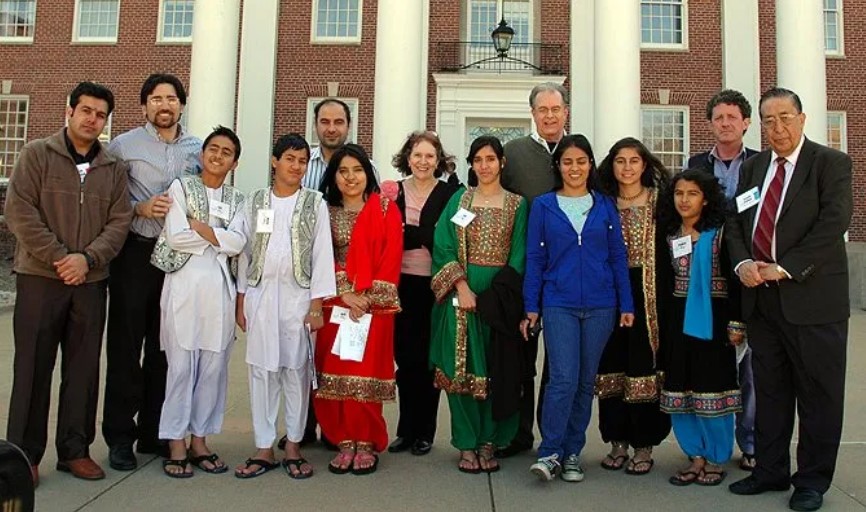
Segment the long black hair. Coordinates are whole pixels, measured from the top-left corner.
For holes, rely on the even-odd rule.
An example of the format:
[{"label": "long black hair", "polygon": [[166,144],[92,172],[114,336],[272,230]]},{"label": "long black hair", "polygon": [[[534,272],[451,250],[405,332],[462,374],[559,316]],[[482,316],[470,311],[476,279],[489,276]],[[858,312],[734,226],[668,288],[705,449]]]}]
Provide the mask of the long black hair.
[{"label": "long black hair", "polygon": [[561,158],[567,149],[576,148],[582,150],[589,157],[590,163],[590,171],[587,177],[587,190],[591,192],[599,188],[596,165],[592,148],[590,143],[584,135],[580,134],[565,135],[559,142],[552,155],[550,172],[552,172],[554,183],[553,190],[561,190],[564,186],[561,172],[559,167]]},{"label": "long black hair", "polygon": [[599,167],[598,178],[600,189],[607,195],[614,197],[619,196],[618,184],[613,171],[614,161],[620,151],[627,148],[634,149],[645,163],[645,169],[640,178],[641,184],[648,188],[656,188],[660,191],[667,189],[670,179],[670,172],[658,157],[653,154],[641,141],[632,137],[626,137],[616,142],[611,148]]},{"label": "long black hair", "polygon": [[703,194],[707,204],[703,206],[700,218],[694,226],[697,231],[701,232],[711,229],[720,227],[724,224],[728,210],[728,202],[724,194],[722,186],[714,175],[699,169],[689,169],[675,175],[669,186],[660,197],[659,204],[659,219],[660,225],[666,234],[671,235],[676,234],[681,226],[682,220],[676,208],[674,195],[677,182],[686,181],[697,184]]},{"label": "long black hair", "polygon": [[363,196],[365,201],[371,193],[380,191],[375,175],[372,164],[365,150],[359,145],[350,143],[343,146],[335,151],[330,159],[321,183],[320,190],[327,202],[331,206],[343,206],[343,201],[342,194],[336,184],[336,176],[340,165],[345,157],[353,157],[361,164],[366,176],[366,185]]}]

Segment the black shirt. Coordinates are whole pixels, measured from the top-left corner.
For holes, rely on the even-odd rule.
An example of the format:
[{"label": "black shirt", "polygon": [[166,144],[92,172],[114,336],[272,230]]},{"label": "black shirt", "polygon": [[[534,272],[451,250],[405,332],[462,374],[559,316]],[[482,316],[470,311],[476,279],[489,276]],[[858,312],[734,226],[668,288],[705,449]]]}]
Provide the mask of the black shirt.
[{"label": "black shirt", "polygon": [[69,129],[64,129],[64,138],[66,145],[68,151],[77,166],[78,164],[89,163],[93,161],[101,149],[101,145],[99,141],[94,141],[86,155],[82,155],[78,153],[68,136],[67,131]]}]

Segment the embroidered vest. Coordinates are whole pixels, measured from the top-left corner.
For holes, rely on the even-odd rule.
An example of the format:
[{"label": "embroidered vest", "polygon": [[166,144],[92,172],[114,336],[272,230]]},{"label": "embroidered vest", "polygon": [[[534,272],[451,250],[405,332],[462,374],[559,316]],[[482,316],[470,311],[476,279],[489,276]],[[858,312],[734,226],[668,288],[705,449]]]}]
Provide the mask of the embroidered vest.
[{"label": "embroidered vest", "polygon": [[[186,199],[189,216],[207,224],[209,215],[209,205],[206,189],[199,176],[186,176],[179,178]],[[171,249],[166,240],[165,229],[163,229],[157,241],[150,259],[150,263],[164,272],[171,273],[176,271],[183,267],[190,258],[192,254]],[[240,191],[228,185],[223,185],[221,199],[229,205],[229,217],[232,219],[243,202],[244,196]],[[236,274],[236,260],[232,258],[231,265],[233,274]],[[228,225],[228,221],[222,221],[224,225]]]},{"label": "embroidered vest", "polygon": [[[309,189],[301,188],[293,213],[290,229],[292,245],[292,257],[294,277],[299,286],[308,289],[311,283],[312,267],[312,249],[317,221],[317,211],[322,199],[322,193]],[[263,269],[265,253],[269,244],[270,233],[263,233],[255,232],[252,247],[252,255],[248,271],[248,285],[256,287],[260,281]],[[251,196],[249,217],[252,222],[256,222],[259,210],[270,209],[270,187],[254,191]]]}]

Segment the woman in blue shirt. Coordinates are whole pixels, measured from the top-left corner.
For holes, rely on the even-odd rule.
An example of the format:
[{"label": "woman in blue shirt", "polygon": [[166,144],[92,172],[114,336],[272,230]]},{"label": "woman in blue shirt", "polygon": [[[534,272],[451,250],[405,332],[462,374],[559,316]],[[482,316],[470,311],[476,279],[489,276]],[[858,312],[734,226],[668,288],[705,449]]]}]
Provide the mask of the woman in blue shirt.
[{"label": "woman in blue shirt", "polygon": [[585,434],[590,418],[596,374],[603,349],[614,327],[618,310],[620,325],[631,326],[634,310],[629,281],[626,250],[616,206],[610,198],[596,191],[596,168],[591,147],[584,135],[568,135],[561,140],[552,156],[552,170],[555,181],[554,190],[535,199],[531,209],[527,233],[526,274],[524,284],[524,298],[527,319],[521,325],[525,337],[535,327],[542,312],[547,330],[544,339],[550,378],[544,396],[545,405],[541,420],[542,441],[538,451],[539,458],[530,470],[543,480],[550,480],[560,473],[564,481],[580,482],[584,475],[578,459],[587,439]]}]

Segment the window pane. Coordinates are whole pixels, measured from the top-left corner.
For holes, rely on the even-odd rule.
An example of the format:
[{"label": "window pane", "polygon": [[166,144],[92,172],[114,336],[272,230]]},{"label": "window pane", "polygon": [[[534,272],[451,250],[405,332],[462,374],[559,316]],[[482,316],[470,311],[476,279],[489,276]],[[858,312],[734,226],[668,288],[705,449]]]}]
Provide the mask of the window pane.
[{"label": "window pane", "polygon": [[118,0],[79,0],[79,19],[78,36],[84,38],[93,38],[116,39],[117,35],[118,9]]},{"label": "window pane", "polygon": [[360,17],[359,0],[318,0],[316,12],[316,37],[335,37],[351,39],[358,37],[359,21]]},{"label": "window pane", "polygon": [[9,177],[21,149],[26,141],[27,121],[28,99],[24,98],[18,99],[0,97],[0,124],[3,128],[0,132],[0,177]]},{"label": "window pane", "polygon": [[163,0],[163,12],[162,33],[164,39],[178,39],[187,40],[192,37],[194,0]]},{"label": "window pane", "polygon": [[686,143],[686,130],[685,121],[686,111],[682,109],[673,109],[643,108],[641,115],[641,132],[644,144],[668,166],[673,170],[680,170],[684,165],[687,157],[688,149]]},{"label": "window pane", "polygon": [[0,0],[0,37],[9,38],[32,38],[35,28],[35,0]]},{"label": "window pane", "polygon": [[683,0],[642,0],[641,5],[641,43],[660,44],[682,44],[684,28],[683,11]]}]

